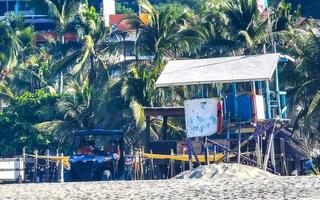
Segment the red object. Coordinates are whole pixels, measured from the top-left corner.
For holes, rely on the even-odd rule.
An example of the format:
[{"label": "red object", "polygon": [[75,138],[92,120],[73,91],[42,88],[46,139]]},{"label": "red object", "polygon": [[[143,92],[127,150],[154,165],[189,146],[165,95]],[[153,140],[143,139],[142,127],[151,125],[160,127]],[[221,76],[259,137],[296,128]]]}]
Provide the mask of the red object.
[{"label": "red object", "polygon": [[81,147],[77,153],[80,154],[82,154],[87,155],[92,154],[92,149],[88,147]]},{"label": "red object", "polygon": [[110,26],[114,25],[116,26],[118,30],[124,31],[131,30],[133,29],[131,24],[123,20],[125,19],[127,15],[123,14],[116,14],[114,15],[110,15],[109,18],[109,24]]},{"label": "red object", "polygon": [[256,101],[256,97],[255,90],[252,94],[252,123],[255,124],[257,123],[257,114]]},{"label": "red object", "polygon": [[221,133],[223,129],[223,109],[222,102],[223,101],[219,100],[217,106],[218,119],[217,130],[218,133]]}]

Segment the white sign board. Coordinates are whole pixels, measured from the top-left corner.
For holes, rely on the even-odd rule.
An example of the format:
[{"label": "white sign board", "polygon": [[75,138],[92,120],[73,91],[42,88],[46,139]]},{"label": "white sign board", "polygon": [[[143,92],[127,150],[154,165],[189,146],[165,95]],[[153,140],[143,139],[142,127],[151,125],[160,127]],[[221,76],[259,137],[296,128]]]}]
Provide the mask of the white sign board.
[{"label": "white sign board", "polygon": [[187,136],[188,138],[193,137],[198,137],[209,136],[217,132],[217,109],[218,99],[213,98],[211,99],[201,99],[187,100],[184,102],[185,110],[185,118],[186,122]]},{"label": "white sign board", "polygon": [[265,110],[264,99],[262,95],[256,95],[256,101],[257,115],[257,119],[260,120],[264,120],[265,118]]}]

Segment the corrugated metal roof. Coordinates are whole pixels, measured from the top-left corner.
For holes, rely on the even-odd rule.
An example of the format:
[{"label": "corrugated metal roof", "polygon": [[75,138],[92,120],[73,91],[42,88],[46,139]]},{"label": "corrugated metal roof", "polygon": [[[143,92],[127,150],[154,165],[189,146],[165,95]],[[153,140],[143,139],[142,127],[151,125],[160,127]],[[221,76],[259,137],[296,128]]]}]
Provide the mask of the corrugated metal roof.
[{"label": "corrugated metal roof", "polygon": [[225,57],[202,59],[179,60],[169,61],[156,82],[156,87],[162,87],[184,85],[206,84],[215,83],[241,82],[256,81],[263,81],[270,80],[274,72],[280,56],[280,54],[265,54],[261,55],[245,56]]}]

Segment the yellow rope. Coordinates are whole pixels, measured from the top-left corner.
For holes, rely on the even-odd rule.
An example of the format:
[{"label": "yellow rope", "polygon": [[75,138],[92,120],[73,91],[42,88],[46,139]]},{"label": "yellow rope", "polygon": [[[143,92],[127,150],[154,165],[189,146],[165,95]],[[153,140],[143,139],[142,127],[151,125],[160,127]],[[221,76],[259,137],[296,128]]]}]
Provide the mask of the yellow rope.
[{"label": "yellow rope", "polygon": [[36,155],[38,156],[30,154],[24,154],[27,156],[39,159],[48,159],[53,161],[62,162],[65,168],[69,168],[70,166],[69,160],[69,156],[48,156]]},{"label": "yellow rope", "polygon": [[[168,159],[182,161],[187,161],[189,160],[189,156],[187,155],[167,155],[159,154],[143,153],[144,157],[148,158],[159,159]],[[224,157],[224,154],[219,153],[214,156],[215,155],[209,155],[209,161],[212,162],[214,161],[215,162],[221,161]],[[198,155],[199,161],[201,162],[205,162],[205,156],[203,155]],[[193,163],[194,162],[196,162],[196,160],[194,156],[192,158]],[[229,156],[233,156],[235,155],[231,155]]]}]

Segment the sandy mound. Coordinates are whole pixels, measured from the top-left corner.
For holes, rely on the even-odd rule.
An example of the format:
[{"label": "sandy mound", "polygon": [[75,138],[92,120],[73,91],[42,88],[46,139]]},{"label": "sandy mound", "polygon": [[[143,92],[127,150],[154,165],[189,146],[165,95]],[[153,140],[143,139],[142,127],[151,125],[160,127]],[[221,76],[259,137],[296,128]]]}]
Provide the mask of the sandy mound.
[{"label": "sandy mound", "polygon": [[180,173],[174,178],[179,179],[201,179],[222,178],[252,178],[271,177],[275,175],[260,169],[253,167],[240,164],[228,163],[222,163],[220,164],[214,164],[207,166],[199,166],[198,168]]}]

